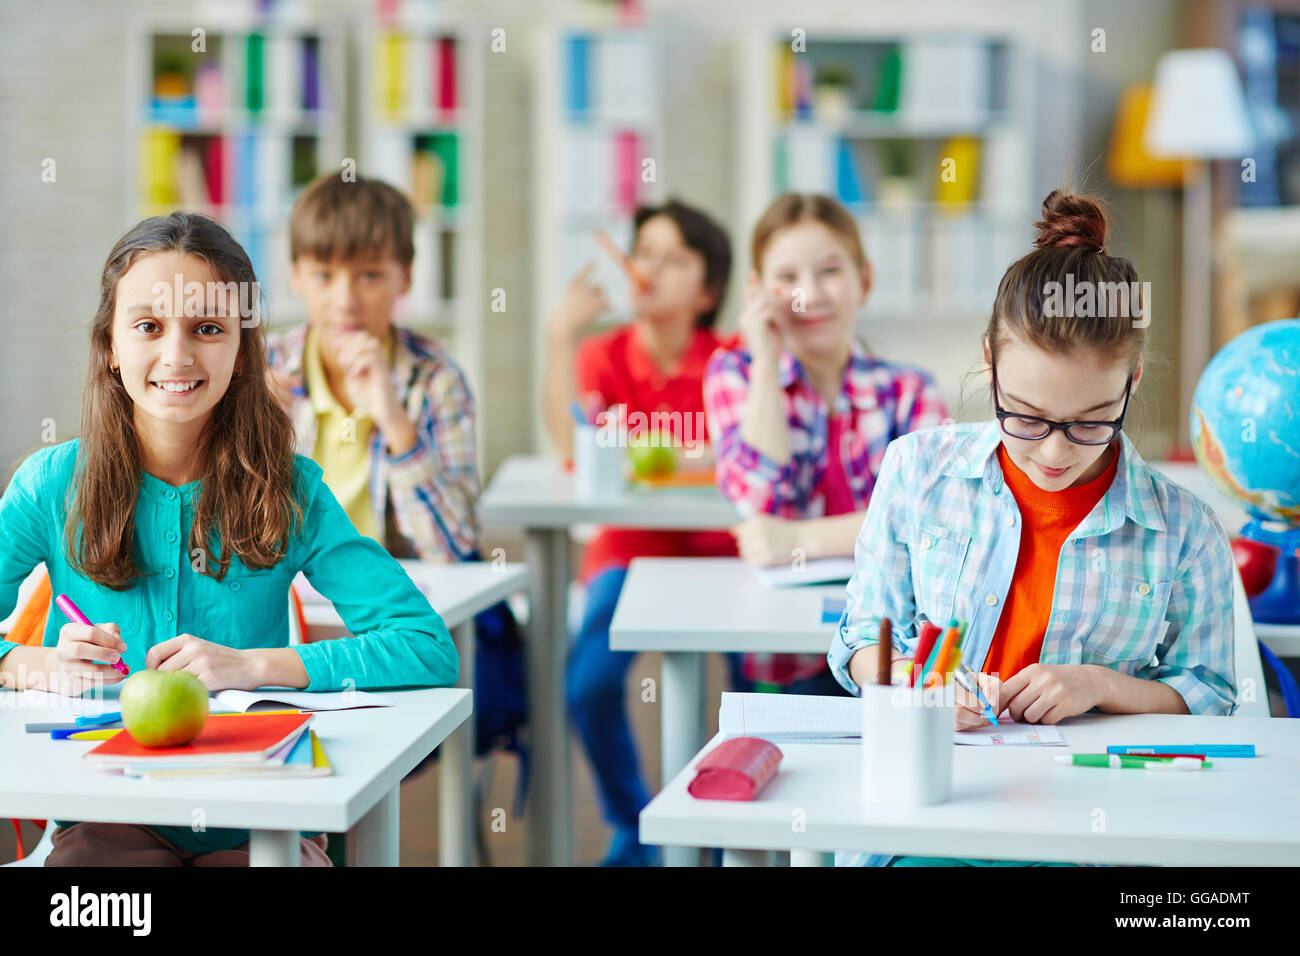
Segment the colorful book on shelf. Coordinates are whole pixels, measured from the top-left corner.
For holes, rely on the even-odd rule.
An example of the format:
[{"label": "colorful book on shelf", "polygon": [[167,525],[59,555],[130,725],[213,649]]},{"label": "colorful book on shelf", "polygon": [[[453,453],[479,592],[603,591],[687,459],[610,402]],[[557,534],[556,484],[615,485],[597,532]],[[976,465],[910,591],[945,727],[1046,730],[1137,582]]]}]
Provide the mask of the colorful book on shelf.
[{"label": "colorful book on shelf", "polygon": [[903,67],[903,55],[900,47],[894,45],[889,48],[882,58],[879,72],[877,76],[872,109],[879,112],[892,113],[898,109],[900,84]]},{"label": "colorful book on shelf", "polygon": [[302,107],[308,111],[315,111],[322,108],[322,101],[320,61],[320,45],[318,37],[310,36],[302,38],[301,75]]},{"label": "colorful book on shelf", "polygon": [[374,90],[377,99],[373,108],[389,122],[396,122],[400,119],[404,104],[404,93],[405,73],[404,58],[406,51],[404,39],[401,33],[392,30],[381,33],[375,40],[374,59]]},{"label": "colorful book on shelf", "polygon": [[445,120],[449,120],[451,115],[458,109],[457,62],[456,42],[454,38],[443,36],[436,40],[436,75],[435,86],[438,108]]},{"label": "colorful book on shelf", "polygon": [[582,33],[572,33],[566,39],[565,45],[566,69],[565,103],[569,112],[580,116],[586,113],[590,105],[589,88],[589,69],[590,37]]},{"label": "colorful book on shelf", "polygon": [[209,203],[215,207],[220,207],[225,204],[227,196],[226,167],[227,143],[224,138],[213,136],[204,142],[204,173]]},{"label": "colorful book on shelf", "polygon": [[199,736],[189,744],[174,747],[150,748],[140,745],[129,733],[119,734],[88,751],[84,757],[101,768],[112,769],[128,766],[171,767],[232,765],[258,763],[270,757],[304,731],[313,719],[311,714],[218,715],[208,717]]},{"label": "colorful book on shelf", "polygon": [[159,127],[152,127],[145,130],[142,135],[140,153],[141,196],[144,202],[151,206],[176,204],[179,200],[179,192],[176,175],[177,163],[181,148],[181,137],[178,132]]},{"label": "colorful book on shelf", "polygon": [[254,32],[247,35],[245,42],[245,106],[248,111],[255,115],[260,113],[264,106],[264,53],[265,39],[260,33]]},{"label": "colorful book on shelf", "polygon": [[635,211],[638,199],[638,186],[640,178],[641,139],[635,131],[621,130],[614,135],[612,155],[614,164],[612,175],[614,185],[613,206],[620,214],[631,216]]},{"label": "colorful book on shelf", "polygon": [[976,197],[977,186],[981,174],[980,165],[981,144],[978,138],[970,136],[953,136],[942,145],[939,172],[935,188],[935,201],[941,210],[949,215],[963,214]]},{"label": "colorful book on shelf", "polygon": [[852,206],[862,203],[865,199],[862,183],[855,165],[852,147],[848,140],[842,137],[837,140],[836,151],[836,193],[841,203]]}]

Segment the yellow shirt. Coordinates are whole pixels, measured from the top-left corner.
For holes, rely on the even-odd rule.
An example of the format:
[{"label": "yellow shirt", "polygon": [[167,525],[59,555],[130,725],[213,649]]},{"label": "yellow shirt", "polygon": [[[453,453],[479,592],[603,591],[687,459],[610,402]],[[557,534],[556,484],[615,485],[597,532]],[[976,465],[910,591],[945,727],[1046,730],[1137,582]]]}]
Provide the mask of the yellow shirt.
[{"label": "yellow shirt", "polygon": [[[314,331],[309,329],[304,348],[304,376],[311,403],[317,418],[316,438],[312,456],[323,470],[323,479],[343,507],[359,533],[372,538],[384,545],[383,533],[376,522],[370,499],[370,440],[375,424],[363,410],[351,416],[332,392],[322,364]],[[388,359],[391,367],[394,341],[391,329],[387,342]]]}]

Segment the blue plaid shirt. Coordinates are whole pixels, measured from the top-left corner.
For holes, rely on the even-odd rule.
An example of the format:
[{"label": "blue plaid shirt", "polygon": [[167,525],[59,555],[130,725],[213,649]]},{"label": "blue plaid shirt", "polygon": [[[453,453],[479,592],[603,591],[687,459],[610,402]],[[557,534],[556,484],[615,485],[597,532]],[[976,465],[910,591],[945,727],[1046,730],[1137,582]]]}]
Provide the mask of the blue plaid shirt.
[{"label": "blue plaid shirt", "polygon": [[[1162,681],[1180,693],[1193,715],[1228,715],[1235,705],[1233,559],[1225,531],[1208,506],[1184,488],[1149,469],[1122,432],[1116,475],[1109,490],[1063,544],[1040,662],[1056,665],[1099,664],[1136,677]],[[1016,565],[1022,520],[995,453],[1002,435],[996,422],[929,427],[897,438],[888,447],[855,549],[856,571],[847,588],[847,606],[827,656],[833,673],[846,690],[861,693],[846,669],[854,651],[875,644],[881,616],[892,618],[895,649],[912,654],[921,622],[944,624],[952,617],[969,621],[962,660],[977,672],[986,659]]]}]

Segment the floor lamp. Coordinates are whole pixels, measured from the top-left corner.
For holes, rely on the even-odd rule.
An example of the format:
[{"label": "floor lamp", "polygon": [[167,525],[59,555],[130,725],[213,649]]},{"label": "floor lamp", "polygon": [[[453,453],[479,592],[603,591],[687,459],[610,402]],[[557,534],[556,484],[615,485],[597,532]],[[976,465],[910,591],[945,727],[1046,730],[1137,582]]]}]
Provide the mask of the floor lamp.
[{"label": "floor lamp", "polygon": [[1194,388],[1211,357],[1212,341],[1211,309],[1212,293],[1212,186],[1209,161],[1216,159],[1246,159],[1255,142],[1235,65],[1225,51],[1213,48],[1180,50],[1165,53],[1157,63],[1151,107],[1144,136],[1144,146],[1152,155],[1179,158],[1192,162],[1184,191],[1181,322],[1180,409],[1179,443],[1186,445],[1189,440],[1189,416]]}]

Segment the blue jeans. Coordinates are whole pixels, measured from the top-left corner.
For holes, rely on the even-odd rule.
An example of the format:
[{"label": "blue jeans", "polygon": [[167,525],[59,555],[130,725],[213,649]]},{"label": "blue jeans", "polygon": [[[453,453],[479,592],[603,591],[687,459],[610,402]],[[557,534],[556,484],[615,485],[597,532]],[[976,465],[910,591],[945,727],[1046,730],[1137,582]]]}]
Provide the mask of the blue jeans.
[{"label": "blue jeans", "polygon": [[609,626],[628,569],[611,568],[598,574],[589,584],[582,624],[570,653],[567,669],[567,706],[570,718],[592,765],[605,819],[614,827],[636,830],[640,811],[650,799],[628,717],[624,691],[626,675],[637,654],[633,652],[615,652],[609,648]]}]

